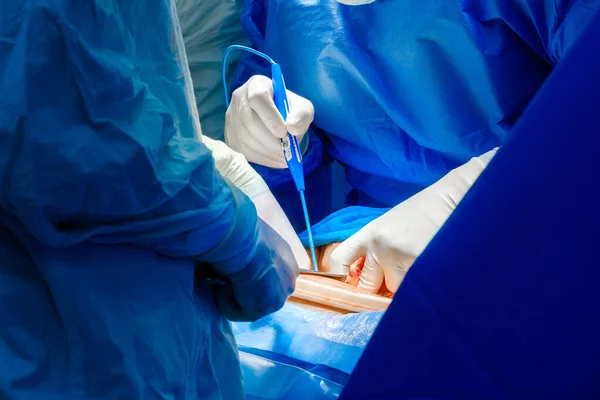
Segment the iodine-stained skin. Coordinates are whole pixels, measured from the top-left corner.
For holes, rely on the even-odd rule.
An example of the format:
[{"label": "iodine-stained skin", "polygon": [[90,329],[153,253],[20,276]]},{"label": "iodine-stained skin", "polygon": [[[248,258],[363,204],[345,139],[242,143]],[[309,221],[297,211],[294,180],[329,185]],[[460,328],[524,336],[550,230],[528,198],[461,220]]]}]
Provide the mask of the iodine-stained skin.
[{"label": "iodine-stained skin", "polygon": [[[332,252],[342,243],[337,242],[317,247],[315,250],[316,255],[319,266],[319,271],[329,272],[331,266],[330,261]],[[346,284],[356,287],[358,287],[360,281],[360,277],[365,263],[365,257],[361,257],[350,266],[349,273],[345,280]],[[377,294],[385,297],[392,298],[394,294],[388,290],[384,283]],[[309,255],[310,253],[310,249],[305,249]],[[311,269],[312,267],[312,261],[311,263]]]}]

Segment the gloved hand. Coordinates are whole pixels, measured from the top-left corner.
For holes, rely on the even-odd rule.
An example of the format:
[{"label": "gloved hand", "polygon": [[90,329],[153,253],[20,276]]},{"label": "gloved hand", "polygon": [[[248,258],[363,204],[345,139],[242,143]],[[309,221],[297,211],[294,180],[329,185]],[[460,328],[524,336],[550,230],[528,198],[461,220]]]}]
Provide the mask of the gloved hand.
[{"label": "gloved hand", "polygon": [[280,309],[295,289],[295,282],[299,274],[299,270],[289,246],[280,236],[263,221],[258,219],[258,241],[255,254],[250,264],[238,272],[228,275],[231,285],[217,286],[214,289],[216,304],[221,314],[232,321],[254,321]]},{"label": "gloved hand", "polygon": [[281,207],[262,178],[248,163],[243,155],[232,150],[223,142],[202,136],[203,143],[210,149],[215,160],[215,166],[222,176],[226,178],[251,199],[256,208],[258,216],[279,234],[290,246],[299,266],[306,269],[310,268],[310,260],[305,251],[299,238]]},{"label": "gloved hand", "polygon": [[230,148],[243,154],[249,162],[272,168],[287,168],[280,141],[288,132],[297,137],[300,144],[314,117],[314,107],[310,101],[287,90],[290,111],[285,122],[276,108],[273,98],[274,94],[272,82],[269,78],[257,75],[251,78],[233,93],[231,103],[226,113],[225,136],[225,141]]},{"label": "gloved hand", "polygon": [[366,257],[358,287],[374,292],[378,291],[385,280],[386,286],[391,292],[395,293],[408,270],[447,219],[497,151],[494,149],[450,172],[436,183],[418,193],[368,224],[334,250],[331,256],[331,272],[348,273],[350,265],[361,257]]},{"label": "gloved hand", "polygon": [[215,166],[222,176],[226,178],[251,199],[269,191],[267,184],[262,178],[248,163],[243,155],[233,150],[221,141],[212,139],[206,136],[201,136],[202,141],[212,153],[215,162]]}]

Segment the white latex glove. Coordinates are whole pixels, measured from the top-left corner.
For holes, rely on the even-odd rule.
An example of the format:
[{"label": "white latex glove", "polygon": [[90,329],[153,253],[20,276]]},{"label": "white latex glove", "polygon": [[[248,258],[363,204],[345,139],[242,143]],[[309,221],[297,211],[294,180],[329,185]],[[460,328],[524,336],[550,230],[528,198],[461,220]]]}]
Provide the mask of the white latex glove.
[{"label": "white latex glove", "polygon": [[251,78],[233,93],[231,103],[226,113],[225,136],[225,142],[234,150],[243,154],[249,162],[272,168],[287,168],[280,139],[285,137],[288,132],[296,137],[300,144],[314,118],[314,107],[310,101],[289,91],[287,93],[290,110],[286,121],[283,120],[276,107],[273,99],[274,93],[271,79],[257,75]]},{"label": "white latex glove", "polygon": [[451,171],[437,182],[387,212],[364,227],[334,250],[331,256],[331,272],[348,273],[350,265],[365,255],[365,262],[358,287],[374,292],[378,291],[385,280],[386,286],[391,292],[395,293],[408,270],[453,211],[494,155],[497,148],[477,158],[473,158],[465,164]]},{"label": "white latex glove", "polygon": [[310,269],[310,260],[291,224],[281,207],[262,178],[248,163],[243,155],[232,150],[223,142],[202,136],[202,141],[211,151],[215,162],[215,166],[222,176],[226,178],[249,197],[256,207],[258,216],[281,236],[290,246],[300,268]]},{"label": "white latex glove", "polygon": [[310,269],[311,264],[310,259],[299,238],[281,207],[271,192],[267,191],[252,199],[257,211],[258,216],[267,224],[277,232],[290,246],[300,269]]}]

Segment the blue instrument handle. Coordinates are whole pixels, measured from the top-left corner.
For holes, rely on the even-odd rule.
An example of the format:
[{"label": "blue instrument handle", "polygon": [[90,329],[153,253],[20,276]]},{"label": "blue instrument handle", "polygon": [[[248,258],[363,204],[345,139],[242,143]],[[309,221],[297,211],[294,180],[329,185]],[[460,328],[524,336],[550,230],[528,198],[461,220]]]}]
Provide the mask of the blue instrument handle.
[{"label": "blue instrument handle", "polygon": [[[286,137],[281,140],[285,159],[295,184],[298,191],[305,191],[304,175],[301,151],[296,137],[288,133]],[[272,64],[272,79],[274,91],[274,102],[285,122],[289,113],[289,105],[287,97],[286,88],[281,68],[278,63]]]},{"label": "blue instrument handle", "polygon": [[[300,194],[307,230],[309,237],[309,244],[314,270],[317,272],[318,268],[315,250],[304,192],[305,188],[304,175],[301,151],[296,137],[288,133],[286,137],[281,140],[285,159],[296,187]],[[272,63],[272,80],[274,91],[274,102],[285,122],[289,113],[289,106],[286,88],[281,68],[277,63]]]}]

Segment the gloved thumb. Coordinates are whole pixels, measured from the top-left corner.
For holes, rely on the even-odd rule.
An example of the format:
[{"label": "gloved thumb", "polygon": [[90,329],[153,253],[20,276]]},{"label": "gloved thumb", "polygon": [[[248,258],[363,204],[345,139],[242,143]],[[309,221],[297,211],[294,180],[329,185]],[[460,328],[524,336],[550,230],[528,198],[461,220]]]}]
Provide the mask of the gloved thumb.
[{"label": "gloved thumb", "polygon": [[364,266],[361,273],[360,278],[358,285],[359,288],[369,291],[374,293],[378,291],[382,285],[384,281],[384,272],[372,253],[369,253],[365,260]]},{"label": "gloved thumb", "polygon": [[361,230],[344,241],[331,253],[330,266],[330,272],[338,274],[348,274],[350,270],[350,266],[360,258],[367,254],[363,245]]},{"label": "gloved thumb", "polygon": [[314,106],[310,101],[292,92],[287,91],[288,100],[290,105],[290,110],[286,120],[286,128],[289,133],[295,136],[300,136],[306,133],[314,119]]}]

